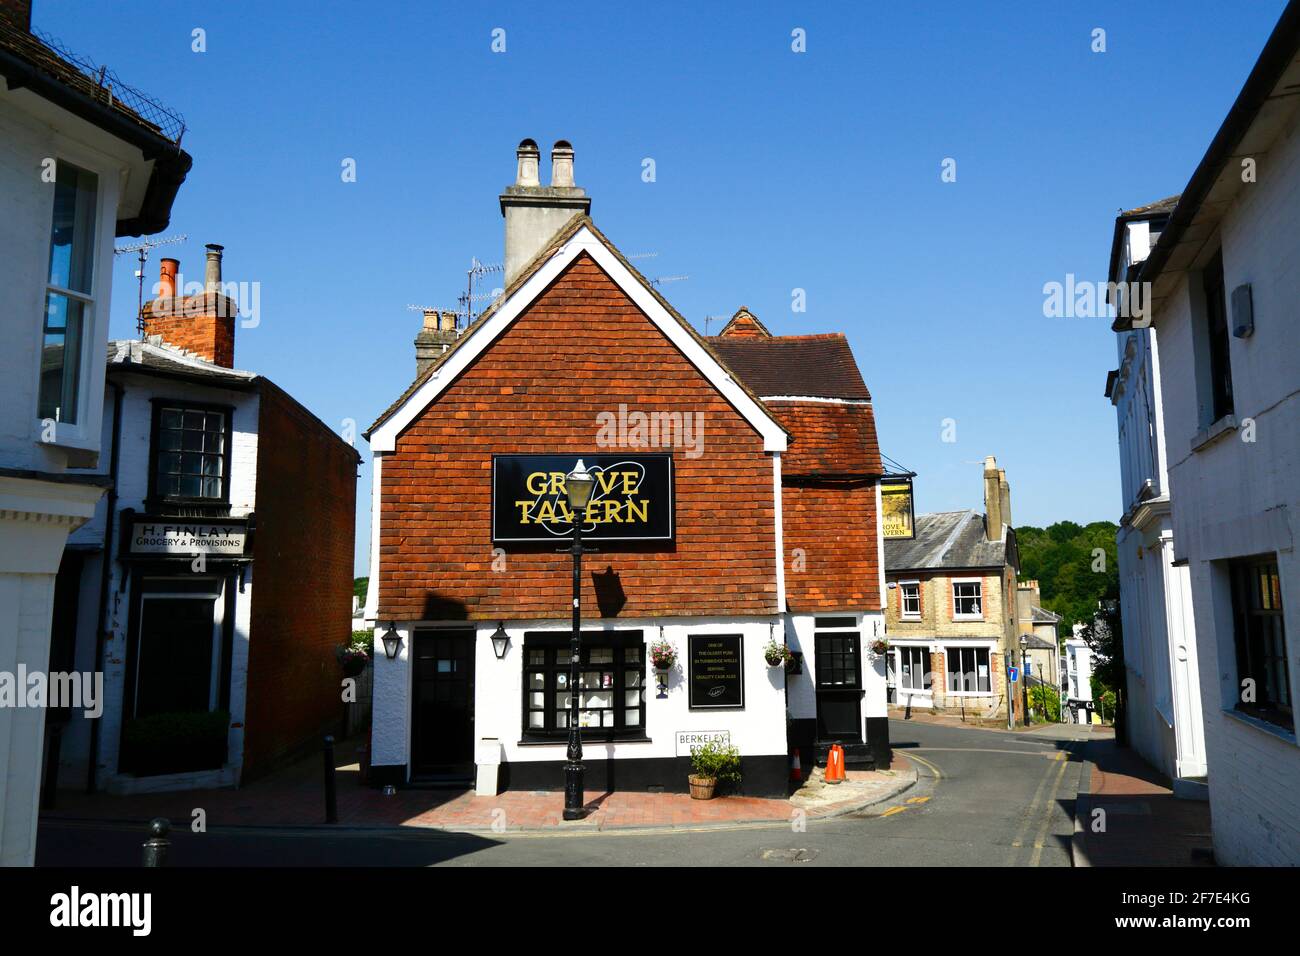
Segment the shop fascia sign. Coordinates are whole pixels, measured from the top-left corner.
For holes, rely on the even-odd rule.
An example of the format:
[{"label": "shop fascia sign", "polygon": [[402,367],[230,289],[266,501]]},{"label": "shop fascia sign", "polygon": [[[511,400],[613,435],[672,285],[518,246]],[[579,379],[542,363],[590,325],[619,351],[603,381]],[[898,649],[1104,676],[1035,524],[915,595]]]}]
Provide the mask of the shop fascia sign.
[{"label": "shop fascia sign", "polygon": [[215,519],[144,515],[126,511],[123,515],[123,549],[126,555],[133,557],[190,558],[200,555],[216,558],[244,558],[248,553],[252,530],[252,518],[229,518]]},{"label": "shop fascia sign", "polygon": [[493,455],[492,502],[493,542],[548,542],[569,538],[573,531],[573,517],[566,494],[565,478],[581,458],[595,479],[591,499],[581,518],[583,538],[598,541],[672,541],[674,536],[674,500],[673,463],[671,454],[622,454],[608,455],[586,453],[567,455]]}]

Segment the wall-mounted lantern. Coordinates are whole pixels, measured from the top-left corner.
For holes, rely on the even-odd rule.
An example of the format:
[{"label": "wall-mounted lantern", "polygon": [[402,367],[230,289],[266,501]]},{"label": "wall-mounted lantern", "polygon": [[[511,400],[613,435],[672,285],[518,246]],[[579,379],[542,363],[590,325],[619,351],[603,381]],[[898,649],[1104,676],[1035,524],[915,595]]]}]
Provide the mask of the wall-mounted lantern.
[{"label": "wall-mounted lantern", "polygon": [[387,629],[381,637],[384,647],[386,656],[390,661],[395,659],[402,645],[402,638],[395,628],[395,622],[389,622]]},{"label": "wall-mounted lantern", "polygon": [[492,642],[496,658],[500,660],[504,658],[510,639],[508,633],[504,630],[503,623],[499,622],[498,627],[491,637]]}]

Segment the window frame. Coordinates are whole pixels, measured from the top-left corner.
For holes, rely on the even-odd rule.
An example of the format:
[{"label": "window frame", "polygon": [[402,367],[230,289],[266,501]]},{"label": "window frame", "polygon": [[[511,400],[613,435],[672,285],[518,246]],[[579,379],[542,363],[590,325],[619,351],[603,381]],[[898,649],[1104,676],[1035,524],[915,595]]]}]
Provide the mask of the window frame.
[{"label": "window frame", "polygon": [[[895,686],[900,691],[905,690],[914,694],[933,694],[933,684],[932,652],[929,647],[921,645],[896,645],[898,653],[896,669]],[[910,674],[913,680],[916,676],[914,659],[922,659],[924,668],[921,674],[921,686],[915,686],[905,682],[905,674]],[[908,656],[907,671],[904,666],[904,654]]]},{"label": "window frame", "polygon": [[[922,617],[921,581],[917,580],[904,580],[899,582],[899,619],[905,621],[920,621]],[[916,611],[907,610],[909,599],[907,591],[910,587],[915,589]]]},{"label": "window frame", "polygon": [[[41,304],[35,323],[36,339],[33,362],[37,385],[29,399],[33,440],[39,445],[96,453],[101,443],[103,380],[107,318],[112,276],[112,251],[116,228],[116,213],[119,191],[117,162],[104,154],[59,136],[51,152],[56,164],[65,163],[97,176],[95,222],[92,232],[90,293],[84,293],[52,285],[49,274],[54,208],[54,183],[50,183],[51,189],[47,216],[44,220],[49,230],[45,236],[45,254],[41,262],[40,294]],[[42,373],[44,333],[50,291],[84,303],[81,334],[82,346],[77,369],[78,385],[76,422],[60,421],[51,429],[46,424],[49,419],[41,415],[39,382]]]},{"label": "window frame", "polygon": [[[841,619],[823,618],[827,623],[819,626],[815,623],[813,636],[814,650],[814,686],[816,691],[848,691],[859,692],[863,690],[862,661],[862,644],[860,628],[853,618],[842,619],[853,624],[842,624],[830,623]],[[850,642],[851,652],[847,654],[842,650],[823,651],[823,642],[844,641]],[[826,679],[830,671],[851,678],[852,683],[841,681],[832,683]],[[840,662],[837,666],[829,663],[832,656],[839,658]],[[851,667],[845,667],[845,661],[851,657]]]},{"label": "window frame", "polygon": [[[952,601],[953,621],[985,621],[985,611],[983,587],[983,577],[950,578],[950,590]],[[975,584],[977,591],[975,597],[978,607],[978,611],[974,613],[964,613],[958,610],[958,600],[957,587]]]},{"label": "window frame", "polygon": [[[593,669],[588,663],[591,650],[612,648],[614,652],[613,670],[614,680],[610,690],[615,721],[613,727],[581,727],[582,742],[649,741],[647,725],[647,654],[644,632],[640,630],[582,632],[583,661],[578,671]],[[556,718],[558,710],[552,703],[562,691],[557,685],[556,675],[569,671],[568,652],[571,636],[567,631],[525,631],[521,656],[521,743],[562,744],[568,739],[568,727],[559,727]],[[542,714],[544,725],[541,729],[529,725],[530,714],[540,710],[531,704],[530,697],[538,689],[530,687],[529,674],[538,671],[544,673]],[[626,693],[630,690],[640,690],[640,724],[633,727],[626,726]],[[626,687],[626,670],[639,670],[639,687]],[[545,650],[549,662],[538,665],[532,664],[530,651]],[[624,652],[628,647],[636,650],[636,665],[632,663]]]},{"label": "window frame", "polygon": [[[231,474],[233,437],[233,405],[157,396],[151,399],[151,417],[148,486],[146,509],[154,510],[170,506],[179,508],[216,510],[228,513],[231,505]],[[160,446],[162,410],[170,406],[181,410],[223,415],[224,421],[222,496],[214,498],[160,494],[158,487],[158,458],[163,451]]]},{"label": "window frame", "polygon": [[1223,251],[1221,245],[1200,271],[1202,302],[1203,309],[1200,317],[1207,350],[1204,371],[1207,378],[1205,395],[1208,403],[1208,421],[1202,424],[1209,426],[1233,414],[1235,409],[1231,356],[1231,325],[1229,317],[1226,278],[1223,262]]},{"label": "window frame", "polygon": [[[987,645],[952,644],[944,646],[945,666],[945,696],[985,697],[995,695],[995,682],[992,665],[993,648]],[[953,651],[957,651],[959,660],[962,653],[969,652],[973,655],[974,670],[968,673],[974,673],[975,690],[964,690],[966,671],[960,669],[957,673],[962,677],[963,689],[954,689],[951,682]],[[979,690],[979,655],[981,651],[985,655],[988,672],[988,690]]]},{"label": "window frame", "polygon": [[[1234,710],[1283,729],[1294,735],[1296,727],[1291,685],[1291,663],[1288,652],[1279,562],[1276,555],[1261,555],[1227,561],[1232,617],[1231,637],[1237,670],[1234,695]],[[1260,586],[1263,582],[1260,572],[1271,577],[1273,606],[1262,607]],[[1241,700],[1241,681],[1247,678],[1255,679],[1256,701],[1247,703]],[[1280,655],[1269,655],[1266,648],[1256,648],[1257,638],[1272,637],[1280,646]],[[1275,700],[1269,685],[1275,681],[1286,700]],[[1263,661],[1256,661],[1256,652],[1263,652]],[[1262,633],[1266,626],[1272,635]],[[1280,661],[1281,674],[1275,673]]]}]

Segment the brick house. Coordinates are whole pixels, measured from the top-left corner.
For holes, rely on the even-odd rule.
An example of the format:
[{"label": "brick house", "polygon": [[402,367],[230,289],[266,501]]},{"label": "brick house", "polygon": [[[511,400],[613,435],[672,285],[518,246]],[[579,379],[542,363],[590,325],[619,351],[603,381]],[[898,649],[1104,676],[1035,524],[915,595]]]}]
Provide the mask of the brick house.
[{"label": "brick house", "polygon": [[1015,534],[1010,524],[1010,492],[1005,476],[991,456],[985,460],[985,514],[971,510],[917,515],[913,539],[885,539],[884,546],[887,593],[886,622],[890,640],[892,704],[905,708],[925,708],[981,719],[1006,719],[1008,714],[1007,666],[1020,664],[1016,579],[1019,563]]},{"label": "brick house", "polygon": [[[395,657],[376,652],[371,768],[375,783],[466,779],[483,759],[501,759],[501,782],[511,788],[560,789],[568,721],[566,685],[571,609],[570,525],[560,483],[579,457],[613,479],[584,515],[584,542],[596,548],[582,577],[583,649],[579,715],[590,782],[607,788],[685,790],[691,742],[705,735],[727,738],[742,754],[745,793],[785,793],[791,738],[817,738],[817,672],[826,678],[826,733],[869,757],[886,752],[883,661],[864,660],[866,644],[883,630],[875,477],[880,471],[869,397],[842,337],[789,340],[771,336],[743,309],[717,338],[701,338],[592,223],[586,193],[572,183],[572,147],[556,143],[550,187],[538,184],[538,147],[527,139],[517,151],[517,180],[499,198],[506,223],[506,291],[490,308],[438,350],[426,342],[442,317],[426,316],[417,379],[366,433],[374,454],[371,567],[366,619],[377,623],[376,648],[388,635]],[[675,646],[680,660],[657,693],[647,674],[647,646],[661,639]],[[819,351],[846,366],[829,392],[807,391]],[[768,641],[804,652],[802,675],[764,661]]]},{"label": "brick house", "polygon": [[99,720],[71,711],[57,747],[58,785],[123,793],[237,785],[295,757],[339,726],[343,711],[336,647],[350,640],[357,452],[269,378],[233,367],[237,306],[221,282],[221,246],[210,246],[203,290],[187,296],[176,289],[177,261],[163,260],[159,297],[144,307],[144,340],[108,342],[102,473],[111,485],[92,520],[72,535],[61,580],[52,656],[68,670],[104,672],[104,706]]}]

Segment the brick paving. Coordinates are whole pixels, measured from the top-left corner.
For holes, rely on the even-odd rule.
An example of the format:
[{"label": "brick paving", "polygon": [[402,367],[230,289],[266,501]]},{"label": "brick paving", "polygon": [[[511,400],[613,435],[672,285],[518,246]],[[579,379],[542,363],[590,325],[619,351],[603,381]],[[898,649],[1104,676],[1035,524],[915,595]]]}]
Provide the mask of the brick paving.
[{"label": "brick paving", "polygon": [[[1211,848],[1209,803],[1175,798],[1169,781],[1129,748],[1119,748],[1112,739],[1090,741],[1084,755],[1092,763],[1086,798],[1081,792],[1081,804],[1086,802],[1086,811],[1081,821],[1085,856],[1091,866],[1175,866],[1208,865],[1208,855],[1193,855],[1193,851]],[[1094,810],[1105,810],[1105,830],[1094,833]]]},{"label": "brick paving", "polygon": [[[337,804],[339,825],[357,827],[426,827],[459,830],[602,830],[619,828],[717,826],[740,823],[789,821],[797,806],[789,800],[728,795],[707,801],[692,800],[687,794],[588,791],[584,797],[590,813],[583,821],[562,822],[563,792],[539,791],[511,791],[492,797],[479,797],[467,790],[400,789],[391,797],[362,783],[355,750],[340,746],[337,772]],[[189,825],[196,807],[205,810],[207,826],[315,826],[324,824],[323,773],[319,757],[302,761],[278,773],[241,788],[123,796],[60,791],[57,808],[43,812],[44,818],[77,818],[145,823],[156,816],[166,817],[176,827]],[[850,771],[844,800],[804,808],[809,817],[833,815],[869,800],[883,799],[909,782],[910,763],[899,754],[890,773]]]}]

